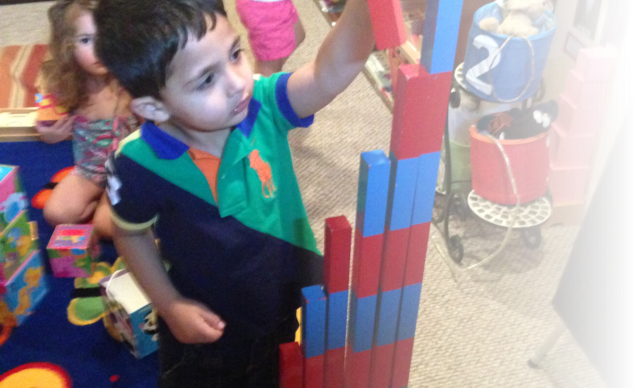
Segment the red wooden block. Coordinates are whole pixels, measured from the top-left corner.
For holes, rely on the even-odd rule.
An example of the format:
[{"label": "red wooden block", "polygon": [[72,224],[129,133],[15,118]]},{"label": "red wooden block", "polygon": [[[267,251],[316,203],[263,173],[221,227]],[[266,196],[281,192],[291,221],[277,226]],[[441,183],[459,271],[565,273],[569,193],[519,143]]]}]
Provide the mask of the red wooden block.
[{"label": "red wooden block", "polygon": [[583,107],[587,109],[604,109],[604,102],[611,86],[611,82],[591,82],[584,80],[582,76],[578,74],[575,70],[570,70],[567,77],[566,84],[563,95],[571,102],[578,107]]},{"label": "red wooden block", "polygon": [[386,388],[390,386],[393,364],[395,343],[391,343],[383,346],[377,346],[372,349],[371,373],[370,384],[370,388]]},{"label": "red wooden block", "polygon": [[413,352],[414,338],[411,338],[400,341],[398,341],[395,346],[395,351],[393,369],[392,382],[391,387],[407,387],[408,384],[411,362]]},{"label": "red wooden block", "polygon": [[597,140],[595,135],[584,135],[578,136],[571,134],[567,136],[558,123],[553,123],[549,131],[549,139],[548,141],[551,161],[555,166],[564,167],[583,167],[590,166],[592,161]]},{"label": "red wooden block", "polygon": [[303,388],[303,376],[304,358],[300,346],[297,342],[292,342],[279,345],[280,353],[279,377],[280,383],[280,388]]},{"label": "red wooden block", "polygon": [[390,291],[402,288],[404,277],[404,272],[408,248],[410,232],[411,228],[405,228],[391,231],[389,230],[385,231],[385,237],[382,267],[380,275],[380,287],[381,291]]},{"label": "red wooden block", "polygon": [[573,202],[584,200],[589,179],[590,171],[590,167],[560,167],[550,163],[549,186],[554,203]]},{"label": "red wooden block", "polygon": [[618,53],[618,51],[611,47],[592,47],[580,49],[577,56],[576,71],[585,81],[596,82],[609,81],[611,79]]},{"label": "red wooden block", "polygon": [[401,4],[399,0],[368,0],[369,9],[377,48],[381,50],[398,47],[406,42],[406,31],[403,17]]},{"label": "red wooden block", "polygon": [[325,227],[324,273],[324,279],[328,293],[334,293],[348,290],[349,284],[350,255],[351,249],[352,227],[345,216],[326,218]]},{"label": "red wooden block", "polygon": [[409,239],[409,243],[404,276],[404,287],[422,282],[423,278],[430,228],[430,221],[416,225],[412,225]]},{"label": "red wooden block", "polygon": [[304,383],[303,388],[323,388],[324,382],[324,355],[320,355],[313,357],[309,358],[305,358],[304,369]]},{"label": "red wooden block", "polygon": [[351,347],[347,344],[347,350],[345,364],[345,388],[369,388],[370,372],[372,350],[370,349],[362,352],[354,353]]},{"label": "red wooden block", "polygon": [[363,237],[360,230],[356,229],[355,234],[355,240],[353,266],[352,281],[352,288],[355,292],[358,298],[362,298],[377,294],[379,282],[382,256],[383,234],[374,235],[374,236]]},{"label": "red wooden block", "polygon": [[400,66],[398,74],[397,86],[394,94],[395,100],[394,107],[390,149],[399,160],[417,157],[425,153],[437,152],[441,150],[441,146],[447,112],[448,102],[452,77],[452,72],[439,73],[431,75],[419,64],[410,64]]},{"label": "red wooden block", "polygon": [[344,388],[345,383],[344,380],[345,351],[344,347],[326,351],[325,356],[324,384],[324,388]]}]

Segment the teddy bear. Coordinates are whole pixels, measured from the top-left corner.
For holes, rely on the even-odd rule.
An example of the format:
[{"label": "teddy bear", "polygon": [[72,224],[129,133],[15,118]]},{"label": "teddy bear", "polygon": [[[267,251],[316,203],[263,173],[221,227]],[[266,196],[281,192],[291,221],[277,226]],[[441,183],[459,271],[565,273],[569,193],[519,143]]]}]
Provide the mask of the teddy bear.
[{"label": "teddy bear", "polygon": [[511,36],[518,37],[526,37],[538,33],[538,29],[533,24],[534,19],[540,17],[549,8],[548,0],[505,0],[502,7],[503,15],[503,19],[501,23],[496,17],[490,17],[482,19],[479,24],[480,28],[483,30]]}]

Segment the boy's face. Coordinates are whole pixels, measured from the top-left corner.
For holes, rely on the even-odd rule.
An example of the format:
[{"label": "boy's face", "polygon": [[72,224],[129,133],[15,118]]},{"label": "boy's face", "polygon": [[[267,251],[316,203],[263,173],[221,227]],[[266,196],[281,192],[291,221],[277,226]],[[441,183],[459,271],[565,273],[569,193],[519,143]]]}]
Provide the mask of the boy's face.
[{"label": "boy's face", "polygon": [[247,115],[248,106],[252,95],[254,83],[250,66],[241,49],[239,37],[234,31],[225,17],[217,15],[215,28],[211,30],[200,40],[190,37],[184,48],[177,51],[171,63],[165,87],[160,93],[163,105],[170,115],[170,122],[184,129],[205,132],[229,128],[241,122]]},{"label": "boy's face", "polygon": [[94,51],[94,45],[96,28],[93,19],[92,13],[85,11],[81,11],[79,15],[75,20],[74,25],[76,34],[75,35],[75,48],[74,53],[75,59],[80,67],[89,74],[98,76],[107,74],[108,72],[106,68],[96,57]]}]

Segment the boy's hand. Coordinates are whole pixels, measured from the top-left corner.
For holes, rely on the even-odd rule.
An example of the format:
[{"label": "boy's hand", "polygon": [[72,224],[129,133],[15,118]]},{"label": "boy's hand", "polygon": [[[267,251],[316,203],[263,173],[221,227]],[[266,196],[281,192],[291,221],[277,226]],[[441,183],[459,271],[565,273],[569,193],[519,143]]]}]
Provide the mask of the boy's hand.
[{"label": "boy's hand", "polygon": [[191,299],[179,298],[171,303],[159,313],[168,325],[172,333],[181,343],[188,344],[216,342],[224,333],[225,324],[220,317],[211,311],[204,305]]},{"label": "boy's hand", "polygon": [[68,115],[58,120],[52,125],[48,126],[44,125],[40,122],[36,122],[36,129],[41,136],[41,140],[47,143],[51,144],[59,142],[68,138],[73,130],[73,124],[75,117]]}]

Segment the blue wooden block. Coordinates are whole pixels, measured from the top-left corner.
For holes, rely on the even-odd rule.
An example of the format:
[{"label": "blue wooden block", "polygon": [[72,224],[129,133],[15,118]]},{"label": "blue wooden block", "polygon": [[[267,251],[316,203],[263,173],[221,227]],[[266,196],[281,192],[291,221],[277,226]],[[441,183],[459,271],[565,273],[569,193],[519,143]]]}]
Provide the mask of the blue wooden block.
[{"label": "blue wooden block", "polygon": [[346,345],[347,316],[347,307],[349,295],[348,290],[328,294],[327,321],[327,350],[331,350],[343,347]]},{"label": "blue wooden block", "polygon": [[418,157],[414,158],[398,160],[394,154],[390,151],[391,171],[389,185],[387,212],[386,217],[386,222],[391,231],[407,228],[411,227],[412,216],[419,159]]},{"label": "blue wooden block", "polygon": [[457,43],[462,10],[463,4],[463,0],[428,0],[424,24],[422,51],[420,62],[430,74],[434,74],[452,71],[454,66],[455,54]]},{"label": "blue wooden block", "polygon": [[418,283],[402,288],[402,298],[400,306],[400,310],[399,319],[397,340],[400,341],[406,339],[413,338],[415,335],[420,298],[422,287],[422,283]]},{"label": "blue wooden block", "polygon": [[356,222],[356,226],[362,233],[363,237],[378,235],[384,232],[389,181],[390,169],[390,162],[382,150],[377,150],[366,152],[361,154],[359,175],[358,196]]},{"label": "blue wooden block", "polygon": [[327,306],[327,300],[321,285],[307,287],[302,289],[303,298],[302,303],[302,317],[301,344],[305,358],[309,358],[322,355],[325,353],[326,314]]},{"label": "blue wooden block", "polygon": [[376,336],[375,345],[380,346],[387,345],[395,342],[396,338],[401,294],[403,289],[397,289],[383,292],[379,295],[376,329]]},{"label": "blue wooden block", "polygon": [[440,158],[440,152],[422,154],[419,158],[419,162],[412,221],[412,226],[431,221],[435,195]]},{"label": "blue wooden block", "polygon": [[367,351],[371,349],[373,344],[374,327],[375,323],[375,315],[377,300],[377,295],[372,295],[358,299],[354,291],[352,293],[351,306],[349,322],[349,340],[355,353]]}]

